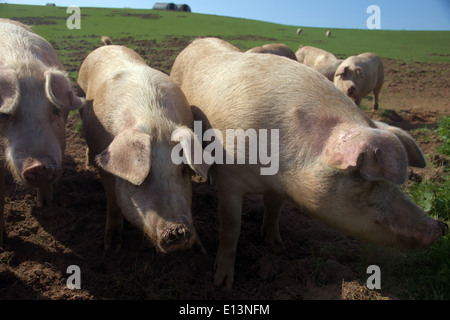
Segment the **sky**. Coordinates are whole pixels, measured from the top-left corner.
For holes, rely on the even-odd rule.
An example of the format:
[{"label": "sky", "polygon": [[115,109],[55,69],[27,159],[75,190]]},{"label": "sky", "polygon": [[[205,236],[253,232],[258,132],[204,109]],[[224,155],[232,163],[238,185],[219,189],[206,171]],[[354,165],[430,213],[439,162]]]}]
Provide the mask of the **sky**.
[{"label": "sky", "polygon": [[367,13],[368,6],[375,5],[379,6],[379,28],[386,30],[450,30],[450,0],[316,0],[189,0],[163,1],[138,0],[0,0],[0,3],[8,3],[42,5],[48,2],[54,3],[58,6],[98,7],[151,9],[155,2],[173,2],[177,4],[188,4],[191,8],[192,12],[243,18],[258,20],[296,26],[335,28],[348,28],[367,29],[367,21],[374,14],[373,10]]}]

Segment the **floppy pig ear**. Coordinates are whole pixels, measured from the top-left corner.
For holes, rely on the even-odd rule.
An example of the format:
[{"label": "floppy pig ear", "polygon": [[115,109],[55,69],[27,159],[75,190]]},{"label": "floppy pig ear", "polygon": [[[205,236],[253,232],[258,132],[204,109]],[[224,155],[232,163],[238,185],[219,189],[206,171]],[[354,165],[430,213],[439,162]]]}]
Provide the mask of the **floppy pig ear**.
[{"label": "floppy pig ear", "polygon": [[0,68],[0,112],[6,114],[12,114],[19,100],[20,91],[20,87],[17,78],[13,69],[5,68]]},{"label": "floppy pig ear", "polygon": [[207,179],[207,175],[210,165],[206,163],[203,157],[203,153],[202,146],[201,142],[192,130],[187,127],[183,126],[178,128],[173,132],[171,137],[172,141],[179,141],[179,146],[174,148],[172,152],[179,152],[180,146],[183,150],[183,162],[189,164],[192,170],[193,170],[204,179]]},{"label": "floppy pig ear", "polygon": [[382,130],[386,130],[393,133],[400,141],[405,149],[408,159],[408,165],[410,166],[422,168],[426,167],[426,162],[425,158],[421,149],[415,140],[405,131],[397,127],[391,126],[382,122],[375,121],[376,126]]},{"label": "floppy pig ear", "polygon": [[136,129],[127,129],[115,137],[109,146],[101,153],[95,157],[97,164],[106,171],[111,173],[138,186],[143,183],[143,182],[148,175],[150,170],[150,136]]},{"label": "floppy pig ear", "polygon": [[70,110],[74,110],[79,108],[83,106],[84,99],[77,97],[73,90],[70,82],[66,75],[60,71],[56,70],[47,70],[44,74],[46,79],[45,86],[46,95],[49,100],[56,105],[61,108]]},{"label": "floppy pig ear", "polygon": [[373,129],[361,127],[348,130],[344,130],[336,135],[330,137],[322,153],[322,161],[329,166],[342,170],[358,170],[363,177],[368,180],[387,180],[397,184],[402,184],[406,180],[407,174],[407,158],[403,148],[395,137],[389,133],[381,134]]},{"label": "floppy pig ear", "polygon": [[335,74],[335,76],[339,76],[344,75],[347,71],[349,67],[350,66],[346,66],[340,65],[336,71]]}]

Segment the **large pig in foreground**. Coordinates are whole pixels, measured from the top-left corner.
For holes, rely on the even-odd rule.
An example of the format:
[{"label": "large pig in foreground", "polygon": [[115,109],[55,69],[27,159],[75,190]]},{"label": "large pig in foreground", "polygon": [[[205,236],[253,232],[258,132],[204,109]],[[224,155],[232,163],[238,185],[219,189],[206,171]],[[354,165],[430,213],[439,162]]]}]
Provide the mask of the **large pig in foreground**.
[{"label": "large pig in foreground", "polygon": [[[122,46],[111,45],[98,48],[89,54],[82,64],[79,71],[78,84],[86,96],[87,102],[82,111],[82,119],[90,163],[98,165],[107,200],[107,213],[105,239],[105,250],[119,250],[121,245],[121,239],[123,216],[135,226],[144,232],[162,253],[190,247],[196,241],[196,232],[192,223],[191,210],[191,178],[189,166],[182,164],[174,164],[171,159],[171,152],[177,142],[171,140],[172,132],[179,128],[184,128],[194,136],[190,128],[193,123],[192,112],[181,90],[163,73],[149,67],[140,56],[132,50]],[[205,177],[202,167],[192,165],[193,169]]]},{"label": "large pig in foreground", "polygon": [[[283,201],[291,201],[324,222],[360,239],[388,246],[415,247],[426,247],[447,232],[449,226],[431,218],[403,193],[399,186],[407,179],[407,165],[425,167],[425,161],[422,152],[413,139],[403,130],[379,124],[381,128],[364,115],[354,103],[344,95],[328,80],[304,65],[277,56],[235,52],[230,44],[215,38],[197,39],[183,50],[175,60],[170,76],[182,89],[190,104],[197,107],[198,117],[220,132],[223,139],[224,154],[240,155],[245,152],[245,164],[216,161],[209,170],[210,178],[217,188],[219,203],[220,233],[214,281],[230,288],[233,282],[236,251],[241,225],[241,214],[244,195],[254,193],[263,194],[264,208],[262,235],[268,244],[282,243],[279,231],[279,214]],[[254,132],[260,132],[257,143],[237,152],[234,142],[228,143],[227,131],[239,128],[248,133],[247,138],[255,143]],[[279,170],[268,172],[265,156],[272,152],[272,167]],[[272,146],[270,151],[260,142],[265,140]],[[254,161],[256,151],[259,155],[258,162]],[[212,141],[209,133],[207,140]]]},{"label": "large pig in foreground", "polygon": [[4,175],[7,167],[19,184],[31,186],[37,188],[37,205],[42,206],[51,202],[52,198],[52,185],[61,173],[61,163],[65,146],[65,124],[69,110],[77,109],[82,106],[82,99],[75,97],[71,84],[55,51],[47,41],[33,32],[30,28],[16,21],[5,19],[0,19],[0,158],[0,247],[2,244],[2,238],[4,226]]},{"label": "large pig in foreground", "polygon": [[373,101],[373,110],[378,110],[378,100],[384,79],[384,69],[382,61],[375,53],[363,53],[356,56],[350,56],[341,63],[336,70],[333,81],[339,90],[355,101],[356,105],[359,106],[362,99],[372,92],[374,96]]}]

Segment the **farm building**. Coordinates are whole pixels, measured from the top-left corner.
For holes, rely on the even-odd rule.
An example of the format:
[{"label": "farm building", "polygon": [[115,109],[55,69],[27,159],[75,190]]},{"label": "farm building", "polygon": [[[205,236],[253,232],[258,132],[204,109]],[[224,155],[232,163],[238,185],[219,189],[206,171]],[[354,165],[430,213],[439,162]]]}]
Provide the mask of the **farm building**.
[{"label": "farm building", "polygon": [[167,10],[178,11],[191,12],[189,5],[185,4],[164,3],[160,3],[158,2],[154,4],[153,9],[154,10]]}]

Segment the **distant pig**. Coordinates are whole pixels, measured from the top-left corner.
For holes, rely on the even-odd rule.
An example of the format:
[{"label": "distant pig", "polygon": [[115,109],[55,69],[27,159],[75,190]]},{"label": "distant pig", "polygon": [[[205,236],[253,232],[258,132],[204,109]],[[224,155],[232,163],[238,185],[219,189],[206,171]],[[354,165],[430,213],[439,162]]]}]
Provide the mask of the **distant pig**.
[{"label": "distant pig", "polygon": [[271,43],[261,46],[252,48],[247,51],[248,52],[255,53],[276,54],[274,55],[284,56],[288,58],[293,60],[297,60],[295,53],[286,45],[281,43]]},{"label": "distant pig", "polygon": [[106,229],[104,242],[106,250],[119,250],[121,246],[123,216],[136,227],[144,232],[160,252],[169,252],[179,249],[189,248],[196,240],[196,231],[192,223],[191,208],[191,168],[205,178],[208,167],[192,164],[175,164],[171,157],[172,150],[178,142],[172,140],[172,132],[181,128],[190,133],[190,139],[196,139],[192,130],[193,118],[191,110],[182,92],[170,79],[167,75],[148,66],[140,56],[132,50],[119,45],[108,45],[96,49],[87,56],[79,69],[78,84],[88,101],[82,111],[83,128],[88,148],[89,163],[97,165],[107,198],[107,208]]},{"label": "distant pig", "polygon": [[406,181],[408,165],[424,167],[425,161],[421,149],[405,131],[371,121],[358,107],[323,76],[299,63],[273,55],[241,53],[231,48],[228,43],[216,38],[197,39],[184,49],[175,60],[170,76],[182,89],[190,103],[198,108],[199,119],[209,122],[208,126],[220,131],[225,138],[222,144],[224,154],[235,154],[235,143],[229,143],[227,133],[232,129],[248,132],[248,140],[256,140],[250,133],[279,130],[277,136],[258,137],[259,141],[275,139],[279,144],[278,152],[279,164],[276,174],[263,175],[260,169],[267,165],[262,161],[250,161],[257,149],[245,148],[245,162],[213,164],[209,170],[210,179],[216,185],[219,203],[220,233],[214,280],[217,285],[224,283],[230,289],[234,279],[234,266],[241,225],[241,216],[244,194],[263,194],[264,208],[262,235],[268,244],[282,244],[279,228],[279,215],[283,201],[291,201],[320,220],[357,238],[389,246],[414,247],[426,247],[447,232],[448,226],[444,223],[433,219],[414,203],[398,186]]},{"label": "distant pig", "polygon": [[52,185],[61,174],[61,163],[65,146],[65,125],[69,109],[73,110],[82,107],[83,100],[77,97],[72,89],[71,84],[55,51],[47,41],[33,32],[30,28],[16,21],[5,19],[0,19],[0,134],[1,140],[0,191],[0,245],[1,247],[4,224],[3,210],[4,196],[4,172],[7,167],[19,184],[27,185],[37,188],[37,205],[42,206],[52,201]]},{"label": "distant pig", "polygon": [[306,46],[300,46],[295,54],[298,61],[315,70],[324,75],[328,80],[333,81],[334,79],[335,71],[342,62],[342,59],[337,59],[336,56],[329,52],[316,47]]},{"label": "distant pig", "polygon": [[335,85],[339,88],[339,90],[355,101],[356,105],[359,106],[362,99],[372,92],[374,93],[373,104],[373,110],[378,110],[378,99],[384,79],[384,70],[382,61],[378,56],[373,53],[363,53],[356,56],[350,56],[339,65],[335,73],[334,80]]}]

